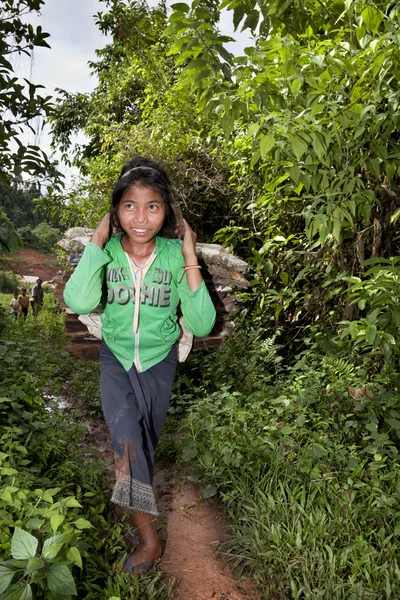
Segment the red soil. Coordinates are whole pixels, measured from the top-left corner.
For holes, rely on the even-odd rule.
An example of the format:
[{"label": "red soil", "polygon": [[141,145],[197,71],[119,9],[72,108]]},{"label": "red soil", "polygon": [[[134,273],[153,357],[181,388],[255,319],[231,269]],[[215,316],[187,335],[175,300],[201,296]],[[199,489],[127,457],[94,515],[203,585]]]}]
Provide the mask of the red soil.
[{"label": "red soil", "polygon": [[15,253],[11,254],[5,268],[14,272],[17,274],[22,276],[26,275],[40,278],[44,281],[49,281],[62,271],[61,267],[58,264],[56,256],[51,254],[45,254],[33,249],[25,248],[20,248]]}]

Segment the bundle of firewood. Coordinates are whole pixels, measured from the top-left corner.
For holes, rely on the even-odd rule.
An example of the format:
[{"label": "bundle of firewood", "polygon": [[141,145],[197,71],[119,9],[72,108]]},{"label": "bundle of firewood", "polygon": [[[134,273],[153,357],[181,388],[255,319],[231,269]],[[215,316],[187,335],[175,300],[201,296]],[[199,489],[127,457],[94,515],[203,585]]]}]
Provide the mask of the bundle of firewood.
[{"label": "bundle of firewood", "polygon": [[[218,244],[208,244],[198,243],[196,247],[199,262],[202,267],[202,274],[215,306],[217,314],[216,323],[211,333],[203,338],[194,338],[193,350],[219,346],[225,338],[233,335],[234,327],[232,317],[237,309],[237,291],[248,287],[249,283],[243,276],[248,266],[246,262],[237,257]],[[77,265],[94,230],[86,228],[76,227],[67,231],[64,235],[64,239],[57,243],[66,251],[66,257],[72,269]],[[73,270],[65,272],[62,283],[58,287],[56,294],[62,304],[62,293],[66,282]],[[80,318],[94,335],[97,329],[89,326],[99,319],[90,315]]]}]

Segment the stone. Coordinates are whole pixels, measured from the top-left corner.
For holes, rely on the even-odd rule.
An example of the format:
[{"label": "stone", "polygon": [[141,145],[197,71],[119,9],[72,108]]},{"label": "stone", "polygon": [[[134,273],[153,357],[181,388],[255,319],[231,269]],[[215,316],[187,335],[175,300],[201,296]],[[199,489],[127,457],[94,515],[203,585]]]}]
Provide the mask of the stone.
[{"label": "stone", "polygon": [[68,246],[68,252],[77,253],[82,253],[90,240],[91,239],[87,236],[77,236],[79,237],[75,237],[69,241]]},{"label": "stone", "polygon": [[64,234],[64,237],[68,240],[78,237],[89,237],[93,234],[94,230],[94,229],[83,227],[76,227],[68,229]]}]

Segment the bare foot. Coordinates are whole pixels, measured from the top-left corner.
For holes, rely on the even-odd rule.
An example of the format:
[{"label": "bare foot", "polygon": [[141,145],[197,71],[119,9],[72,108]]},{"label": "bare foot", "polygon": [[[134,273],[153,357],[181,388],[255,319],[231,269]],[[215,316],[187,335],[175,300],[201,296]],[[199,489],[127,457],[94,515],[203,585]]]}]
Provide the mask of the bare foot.
[{"label": "bare foot", "polygon": [[157,543],[146,544],[142,543],[136,549],[133,554],[129,556],[128,567],[126,560],[124,564],[123,571],[129,573],[140,574],[148,571],[149,568],[161,557],[162,551],[160,542],[158,539]]}]

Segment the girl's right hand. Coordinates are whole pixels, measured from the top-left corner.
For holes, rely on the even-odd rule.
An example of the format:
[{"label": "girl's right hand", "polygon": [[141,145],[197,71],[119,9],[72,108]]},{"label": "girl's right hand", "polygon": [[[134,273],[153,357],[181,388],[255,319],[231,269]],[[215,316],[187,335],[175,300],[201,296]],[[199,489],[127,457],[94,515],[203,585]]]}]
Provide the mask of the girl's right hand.
[{"label": "girl's right hand", "polygon": [[102,249],[109,239],[110,237],[110,215],[108,212],[100,221],[97,226],[92,236],[91,241],[97,245]]}]

